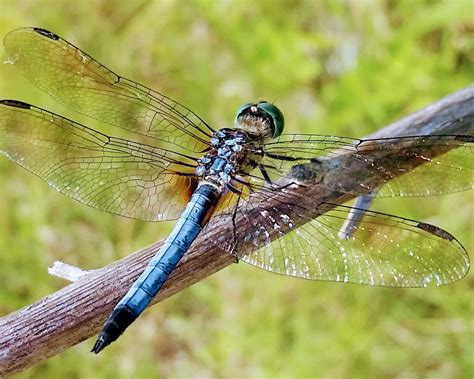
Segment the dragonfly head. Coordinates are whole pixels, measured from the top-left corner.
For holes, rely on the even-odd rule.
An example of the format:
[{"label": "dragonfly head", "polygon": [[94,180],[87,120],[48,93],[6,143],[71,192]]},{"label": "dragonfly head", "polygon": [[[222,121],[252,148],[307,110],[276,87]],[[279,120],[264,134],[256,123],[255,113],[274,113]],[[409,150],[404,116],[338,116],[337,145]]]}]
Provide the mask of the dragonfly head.
[{"label": "dragonfly head", "polygon": [[284,117],[281,111],[274,105],[265,101],[261,101],[257,103],[246,103],[239,108],[236,115],[235,122],[236,126],[245,130],[264,137],[265,138],[276,138],[282,134],[284,127]]}]

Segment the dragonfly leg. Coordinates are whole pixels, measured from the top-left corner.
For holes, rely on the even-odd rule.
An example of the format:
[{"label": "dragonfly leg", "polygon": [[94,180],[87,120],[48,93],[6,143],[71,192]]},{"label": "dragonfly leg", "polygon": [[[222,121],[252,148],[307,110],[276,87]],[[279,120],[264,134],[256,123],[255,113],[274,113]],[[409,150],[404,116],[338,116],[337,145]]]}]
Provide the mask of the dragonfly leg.
[{"label": "dragonfly leg", "polygon": [[261,172],[263,177],[267,183],[272,184],[273,184],[270,177],[269,176],[264,165],[263,164],[259,164],[258,166]]},{"label": "dragonfly leg", "polygon": [[235,263],[238,263],[239,261],[236,250],[237,243],[236,226],[236,216],[239,203],[241,199],[242,193],[243,192],[231,184],[229,183],[228,182],[227,187],[228,189],[237,196],[237,201],[234,207],[233,213],[232,216],[232,226],[233,224],[232,232],[233,236],[232,241],[232,245],[230,254],[235,258]]},{"label": "dragonfly leg", "polygon": [[232,230],[233,238],[231,254],[234,258],[235,259],[235,263],[239,263],[239,258],[238,258],[236,246],[237,246],[236,222],[236,217],[237,213],[238,205],[240,201],[241,197],[239,196],[237,200],[237,202],[234,208],[232,218],[232,223],[233,227]]},{"label": "dragonfly leg", "polygon": [[280,186],[272,185],[272,190],[279,191],[280,191],[294,185],[301,187],[306,185],[302,183],[297,183],[292,181],[288,183]]},{"label": "dragonfly leg", "polygon": [[292,185],[300,185],[302,184],[298,183],[292,181],[284,185],[278,186],[275,185],[268,174],[266,168],[272,166],[266,166],[262,164],[259,164],[258,167],[259,168],[261,172],[263,177],[268,184],[271,185],[272,189],[277,191],[291,186]]}]

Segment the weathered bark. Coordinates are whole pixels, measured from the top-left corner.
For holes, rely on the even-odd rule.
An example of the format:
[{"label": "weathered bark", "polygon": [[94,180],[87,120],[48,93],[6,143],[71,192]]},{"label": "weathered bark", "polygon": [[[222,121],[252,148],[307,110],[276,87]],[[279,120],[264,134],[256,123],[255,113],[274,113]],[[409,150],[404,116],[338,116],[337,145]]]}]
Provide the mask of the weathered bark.
[{"label": "weathered bark", "polygon": [[[10,374],[27,368],[42,360],[57,354],[97,333],[112,308],[142,271],[149,260],[160,248],[162,242],[158,242],[101,269],[93,271],[66,287],[36,302],[0,319],[0,376]],[[474,135],[474,86],[470,86],[382,129],[370,137],[375,138],[416,135],[438,135],[443,134]],[[154,299],[154,304],[207,277],[234,262],[234,258],[222,252],[217,246],[200,237],[177,267],[164,287]],[[311,192],[311,202],[328,201],[339,204],[349,200],[354,196],[335,191],[322,193],[316,190]],[[328,180],[333,180],[348,186],[353,185],[356,180],[345,172],[336,170]],[[220,224],[216,226],[216,236],[230,236],[230,225]],[[394,157],[383,161],[387,168],[401,164]],[[376,185],[381,178],[373,177],[371,185]],[[444,153],[442,151],[431,151],[432,156]],[[361,172],[353,174],[360,178]]]}]

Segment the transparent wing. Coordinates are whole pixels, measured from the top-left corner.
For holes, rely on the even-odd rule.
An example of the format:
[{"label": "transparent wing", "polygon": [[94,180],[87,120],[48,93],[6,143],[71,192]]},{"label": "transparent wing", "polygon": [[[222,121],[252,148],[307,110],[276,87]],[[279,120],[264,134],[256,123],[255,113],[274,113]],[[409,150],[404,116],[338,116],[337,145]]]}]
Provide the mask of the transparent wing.
[{"label": "transparent wing", "polygon": [[[308,135],[284,135],[274,142],[266,143],[265,148],[266,155],[262,163],[272,181],[277,181],[281,178],[289,176],[300,182],[309,182],[320,181],[334,168],[363,173],[356,189],[331,184],[338,191],[356,194],[366,194],[372,191],[374,196],[424,196],[444,194],[474,188],[474,136],[445,135],[437,136],[420,136],[363,140],[332,136]],[[369,182],[370,176],[379,176],[383,184],[378,192]],[[388,159],[396,159],[399,164],[396,168],[388,169],[385,163]],[[258,179],[264,179],[257,171],[253,175]],[[435,150],[442,155],[433,156]]]},{"label": "transparent wing", "polygon": [[[361,210],[363,217],[350,239],[339,239],[338,232],[349,212],[360,211],[350,207],[326,203],[321,203],[304,209],[305,199],[297,203],[288,203],[283,194],[279,194],[279,201],[270,206],[265,200],[267,196],[259,192],[252,195],[238,210],[235,216],[235,227],[234,238],[215,239],[219,237],[210,230],[204,230],[207,235],[227,251],[237,253],[241,260],[253,265],[272,272],[307,279],[396,287],[423,287],[431,284],[440,285],[458,280],[465,276],[469,268],[469,258],[461,244],[448,232],[431,225],[376,212]],[[230,215],[215,215],[217,221],[230,223]]]},{"label": "transparent wing", "polygon": [[25,103],[13,100],[1,100],[0,105],[0,153],[37,175],[55,189],[87,205],[122,216],[150,221],[155,221],[178,218],[192,192],[195,182],[192,173],[196,164],[195,160],[191,157],[127,140],[111,137],[52,113]]},{"label": "transparent wing", "polygon": [[156,147],[165,144],[173,144],[173,149],[200,152],[206,148],[212,130],[202,119],[185,107],[161,94],[132,81],[117,75],[78,48],[51,32],[37,28],[22,28],[10,32],[4,39],[7,61],[19,69],[26,77],[56,100],[79,112],[106,123],[145,135],[156,140]]}]

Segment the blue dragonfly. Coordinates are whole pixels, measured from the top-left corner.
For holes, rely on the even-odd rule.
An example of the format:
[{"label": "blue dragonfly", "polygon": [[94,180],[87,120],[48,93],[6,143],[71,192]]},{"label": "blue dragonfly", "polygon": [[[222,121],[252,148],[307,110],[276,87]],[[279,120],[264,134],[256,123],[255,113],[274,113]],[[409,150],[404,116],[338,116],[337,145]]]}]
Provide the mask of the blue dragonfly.
[{"label": "blue dragonfly", "polygon": [[[121,216],[148,221],[178,220],[160,250],[107,318],[92,350],[96,354],[119,337],[144,310],[166,281],[173,270],[200,233],[213,242],[213,231],[205,227],[211,218],[232,222],[232,236],[217,242],[222,250],[245,262],[276,273],[308,279],[397,287],[419,287],[451,283],[465,276],[469,268],[469,258],[463,246],[449,233],[433,225],[368,210],[368,206],[353,207],[323,202],[309,204],[304,199],[307,185],[317,183],[321,188],[366,198],[377,196],[425,196],[465,190],[473,187],[473,138],[469,135],[420,136],[361,140],[335,136],[283,134],[284,116],[275,105],[265,101],[246,104],[239,108],[232,127],[215,129],[186,107],[164,95],[116,74],[84,52],[52,32],[39,28],[22,28],[10,32],[4,39],[7,60],[38,87],[62,104],[101,122],[135,133],[136,141],[111,136],[48,111],[18,100],[0,100],[0,153],[38,176],[58,191],[84,204]],[[366,176],[352,186],[326,182],[336,160],[338,170],[372,172],[378,178],[376,187]],[[397,168],[388,168],[376,157],[379,151],[403,158]],[[425,152],[432,148],[444,151],[440,156],[431,156]],[[347,217],[355,221],[348,227],[341,229]],[[242,222],[248,226],[245,230],[237,227]],[[267,199],[277,205],[265,206]]]}]

